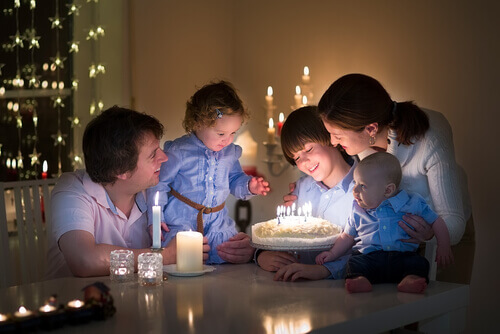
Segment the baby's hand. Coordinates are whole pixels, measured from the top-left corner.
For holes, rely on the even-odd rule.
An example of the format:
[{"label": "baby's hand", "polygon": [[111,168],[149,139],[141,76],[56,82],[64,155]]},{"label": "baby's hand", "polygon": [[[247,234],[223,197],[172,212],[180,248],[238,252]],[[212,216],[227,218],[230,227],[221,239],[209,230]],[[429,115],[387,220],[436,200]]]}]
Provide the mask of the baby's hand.
[{"label": "baby's hand", "polygon": [[317,256],[315,260],[317,265],[322,265],[326,262],[333,260],[333,256],[330,252],[326,251],[324,251]]},{"label": "baby's hand", "polygon": [[453,254],[451,250],[451,247],[446,247],[437,245],[437,249],[436,256],[436,260],[439,266],[444,267],[448,266],[454,262],[454,259]]},{"label": "baby's hand", "polygon": [[252,177],[252,178],[249,182],[249,189],[252,194],[265,196],[270,190],[269,186],[269,182],[265,181],[262,177]]},{"label": "baby's hand", "polygon": [[[161,230],[166,231],[164,232],[169,232],[169,229],[166,223],[162,222],[161,223]],[[149,228],[149,233],[152,238],[153,232],[153,225],[150,225]],[[161,241],[163,241],[165,240],[164,233],[161,233]]]}]

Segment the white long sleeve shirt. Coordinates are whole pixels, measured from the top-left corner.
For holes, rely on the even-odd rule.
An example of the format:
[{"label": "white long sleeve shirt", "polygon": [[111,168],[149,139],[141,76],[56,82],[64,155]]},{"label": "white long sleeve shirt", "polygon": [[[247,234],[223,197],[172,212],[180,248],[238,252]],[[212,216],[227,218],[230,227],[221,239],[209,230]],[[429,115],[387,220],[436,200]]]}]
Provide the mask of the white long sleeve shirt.
[{"label": "white long sleeve shirt", "polygon": [[396,139],[396,131],[390,129],[388,136],[389,141],[387,152],[396,156],[401,163],[403,175],[400,188],[410,192],[414,192],[420,194],[438,215],[443,218],[449,231],[451,244],[457,244],[461,239],[465,229],[466,221],[470,217],[471,211],[466,175],[461,167],[456,163],[454,149],[452,130],[447,120],[441,113],[430,110],[424,110],[429,117],[430,127],[423,137],[410,146],[400,144]]}]

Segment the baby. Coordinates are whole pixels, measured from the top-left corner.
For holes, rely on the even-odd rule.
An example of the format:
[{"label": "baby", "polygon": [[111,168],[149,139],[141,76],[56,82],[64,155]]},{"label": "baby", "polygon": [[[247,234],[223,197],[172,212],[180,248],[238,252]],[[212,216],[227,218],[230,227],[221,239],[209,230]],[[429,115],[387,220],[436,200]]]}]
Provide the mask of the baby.
[{"label": "baby", "polygon": [[397,158],[387,152],[378,152],[367,157],[358,164],[354,171],[354,179],[355,185],[353,189],[354,200],[352,213],[344,230],[330,250],[321,253],[315,258],[318,264],[337,259],[352,247],[353,253],[346,266],[346,290],[351,293],[372,291],[372,283],[398,283],[398,290],[402,292],[423,293],[427,287],[429,267],[428,261],[417,253],[418,244],[400,241],[410,237],[398,225],[405,213],[409,213],[421,216],[427,223],[431,224],[437,240],[437,261],[439,265],[445,266],[453,262],[448,230],[443,219],[434,212],[420,195],[408,193],[398,188],[402,176],[400,164]]}]

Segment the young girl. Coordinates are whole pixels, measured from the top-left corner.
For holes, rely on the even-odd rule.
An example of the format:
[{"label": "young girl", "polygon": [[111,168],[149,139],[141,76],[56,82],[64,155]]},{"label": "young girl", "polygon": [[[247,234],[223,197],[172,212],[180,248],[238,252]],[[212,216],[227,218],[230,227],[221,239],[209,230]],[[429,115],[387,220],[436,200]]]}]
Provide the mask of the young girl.
[{"label": "young girl", "polygon": [[[352,189],[352,167],[344,158],[341,152],[330,144],[330,137],[317,113],[316,107],[309,106],[298,109],[290,114],[283,126],[281,134],[281,142],[284,155],[289,163],[296,166],[306,175],[299,179],[293,192],[297,197],[298,208],[309,201],[313,204],[313,216],[322,217],[337,225],[344,227],[351,212],[353,200]],[[275,280],[294,280],[298,278],[319,279],[330,277],[338,279],[343,277],[343,273],[346,258],[321,265],[314,264],[314,258],[317,253],[311,252],[300,252],[300,263],[296,263],[298,259],[286,252],[262,251],[256,255],[257,263],[264,269],[270,271],[276,271]]]},{"label": "young girl", "polygon": [[[162,207],[163,219],[162,228],[169,233],[164,233],[162,244],[166,245],[175,237],[178,231],[197,230],[207,237],[210,248],[208,263],[219,263],[233,260],[217,252],[217,247],[229,240],[237,234],[235,223],[230,217],[224,204],[229,192],[239,199],[248,199],[254,195],[267,195],[270,185],[261,177],[250,177],[243,172],[238,160],[242,152],[242,148],[232,143],[236,132],[249,116],[233,86],[227,82],[221,81],[206,85],[197,91],[188,101],[183,126],[188,134],[164,144],[164,150],[169,159],[160,166],[160,184],[147,190],[148,210],[154,205],[156,191],[160,192],[158,204]],[[248,261],[254,251],[248,251]],[[248,239],[245,234],[245,238],[238,236],[237,240]],[[152,222],[152,215],[148,215],[150,225]]]}]

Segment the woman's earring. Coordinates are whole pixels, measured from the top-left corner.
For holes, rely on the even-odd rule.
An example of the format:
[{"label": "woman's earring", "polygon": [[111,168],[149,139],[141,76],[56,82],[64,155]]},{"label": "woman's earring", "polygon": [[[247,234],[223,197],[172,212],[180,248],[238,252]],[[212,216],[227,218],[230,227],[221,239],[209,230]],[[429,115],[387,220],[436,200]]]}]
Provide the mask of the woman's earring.
[{"label": "woman's earring", "polygon": [[372,145],[374,145],[376,141],[375,137],[374,136],[370,136],[369,140],[369,144]]}]

